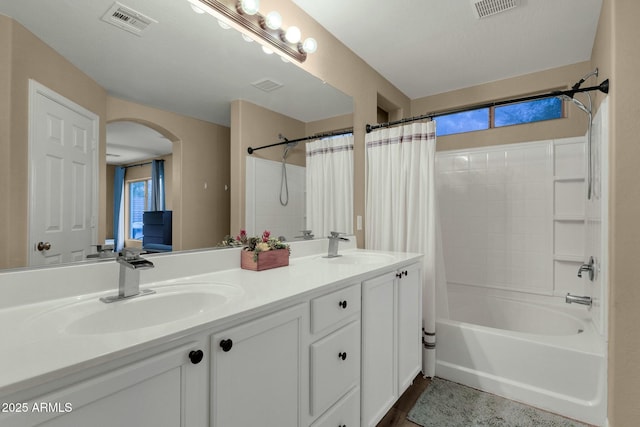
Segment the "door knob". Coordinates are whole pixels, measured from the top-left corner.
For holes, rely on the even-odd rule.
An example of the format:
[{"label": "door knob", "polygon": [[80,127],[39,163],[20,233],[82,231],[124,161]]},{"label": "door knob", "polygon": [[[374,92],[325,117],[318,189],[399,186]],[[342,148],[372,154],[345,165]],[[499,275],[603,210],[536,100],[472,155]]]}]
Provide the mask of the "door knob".
[{"label": "door knob", "polygon": [[233,341],[230,339],[225,339],[220,341],[220,346],[224,352],[226,352],[230,351],[233,345]]},{"label": "door knob", "polygon": [[38,242],[36,248],[39,251],[46,251],[50,249],[51,247],[51,246],[50,242]]},{"label": "door knob", "polygon": [[188,356],[190,360],[193,364],[197,364],[201,362],[203,358],[204,354],[202,350],[195,350],[190,352]]}]

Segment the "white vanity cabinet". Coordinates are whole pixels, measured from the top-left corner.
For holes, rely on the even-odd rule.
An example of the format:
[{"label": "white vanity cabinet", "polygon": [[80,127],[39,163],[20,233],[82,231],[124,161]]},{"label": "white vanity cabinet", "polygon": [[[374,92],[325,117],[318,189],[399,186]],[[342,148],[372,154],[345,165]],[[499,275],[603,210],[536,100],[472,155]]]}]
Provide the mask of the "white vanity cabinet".
[{"label": "white vanity cabinet", "polygon": [[254,426],[302,426],[302,403],[309,393],[305,391],[306,377],[308,370],[308,356],[305,338],[308,334],[308,304],[304,303],[271,314],[215,334],[211,335],[210,418],[212,427]]},{"label": "white vanity cabinet", "polygon": [[[124,366],[107,373],[90,378],[29,400],[20,402],[2,399],[3,405],[11,403],[13,407],[7,407],[8,412],[0,413],[0,424],[4,427],[46,426],[73,427],[152,426],[156,427],[195,426],[205,426],[207,414],[205,395],[207,390],[206,380],[207,368],[206,354],[200,342],[192,342]],[[16,405],[21,405],[21,409],[17,409]]]},{"label": "white vanity cabinet", "polygon": [[416,263],[399,270],[362,282],[362,372],[361,427],[375,426],[384,416],[421,370],[421,331],[422,281],[420,265]]},{"label": "white vanity cabinet", "polygon": [[359,424],[359,398],[353,398],[359,394],[361,350],[361,325],[360,321],[361,299],[361,287],[359,283],[312,299],[310,303],[312,342],[310,346],[310,387],[309,412],[312,421],[324,414],[313,423],[313,427],[328,426],[328,427],[349,426],[354,427]]}]

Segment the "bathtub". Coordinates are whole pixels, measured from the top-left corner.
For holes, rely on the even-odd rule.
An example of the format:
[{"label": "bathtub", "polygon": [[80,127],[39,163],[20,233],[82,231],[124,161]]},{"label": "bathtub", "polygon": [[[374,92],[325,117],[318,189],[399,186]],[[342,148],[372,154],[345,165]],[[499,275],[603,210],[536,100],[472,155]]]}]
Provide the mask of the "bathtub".
[{"label": "bathtub", "polygon": [[539,302],[521,301],[476,291],[452,291],[450,286],[449,293],[450,319],[438,319],[436,323],[437,342],[436,347],[436,376],[479,389],[587,423],[602,426],[606,418],[606,346],[603,339],[595,330],[586,309],[561,304],[549,305]]}]

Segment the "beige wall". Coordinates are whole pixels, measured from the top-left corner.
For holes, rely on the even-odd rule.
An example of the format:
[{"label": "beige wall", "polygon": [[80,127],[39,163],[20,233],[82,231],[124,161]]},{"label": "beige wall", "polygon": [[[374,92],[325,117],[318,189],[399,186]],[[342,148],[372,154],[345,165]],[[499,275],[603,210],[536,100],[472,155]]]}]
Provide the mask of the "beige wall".
[{"label": "beige wall", "polygon": [[601,81],[607,77],[611,79],[610,101],[610,157],[609,252],[610,260],[609,283],[609,370],[608,374],[609,400],[608,414],[611,427],[623,427],[637,425],[640,418],[640,335],[637,328],[640,323],[640,289],[637,270],[638,256],[640,252],[640,228],[637,223],[640,216],[640,176],[638,172],[640,161],[640,102],[640,85],[638,81],[640,58],[638,54],[640,3],[634,0],[605,0],[592,56],[593,65],[601,69]]},{"label": "beige wall", "polygon": [[[0,51],[0,56],[10,53],[9,58],[0,65],[0,113],[5,123],[0,122],[0,148],[6,156],[0,156],[0,169],[6,178],[0,186],[0,196],[12,202],[0,205],[0,218],[4,218],[3,226],[0,230],[0,268],[26,266],[28,261],[28,184],[28,81],[32,78],[45,86],[98,115],[100,119],[99,133],[101,142],[105,140],[105,127],[104,122],[106,102],[106,91],[90,78],[16,22],[0,15],[0,32],[3,36]],[[105,166],[101,160],[99,169],[100,183],[100,200],[99,211],[103,211],[105,190],[104,184]],[[103,216],[99,221],[99,235],[104,235],[105,224]],[[99,147],[99,158],[103,160],[105,156],[105,147],[102,143]],[[7,97],[6,84],[8,80],[10,92]],[[6,138],[7,129],[10,135],[3,142],[1,138]]]},{"label": "beige wall", "polygon": [[183,250],[215,246],[229,232],[230,214],[230,192],[224,187],[229,184],[230,166],[230,130],[226,127],[116,98],[107,97],[107,122],[122,120],[134,121],[151,127],[173,142],[173,187],[171,196],[173,207],[173,245],[175,250]]},{"label": "beige wall", "polygon": [[[478,104],[558,90],[565,90],[591,70],[591,65],[588,61],[572,65],[485,84],[414,100],[411,103],[411,115],[415,116]],[[540,122],[439,137],[437,144],[437,150],[457,149],[567,137],[583,135],[586,133],[588,121],[586,114],[571,105],[566,105],[566,118],[557,120]]]},{"label": "beige wall", "polygon": [[[9,200],[10,194],[10,175],[9,171],[11,108],[10,104],[11,80],[12,25],[9,19],[0,14],[0,201],[4,201]],[[9,266],[9,248],[10,244],[9,239],[9,218],[8,203],[1,202],[0,205],[0,269]]]}]

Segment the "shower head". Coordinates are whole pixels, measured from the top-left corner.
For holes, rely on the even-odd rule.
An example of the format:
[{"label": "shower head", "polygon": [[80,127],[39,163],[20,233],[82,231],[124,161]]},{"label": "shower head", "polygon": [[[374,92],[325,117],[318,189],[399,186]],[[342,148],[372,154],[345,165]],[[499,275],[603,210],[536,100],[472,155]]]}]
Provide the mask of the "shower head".
[{"label": "shower head", "polygon": [[570,101],[574,103],[578,108],[587,114],[591,114],[591,113],[590,109],[586,107],[583,103],[574,97],[570,96],[566,94],[562,94],[562,95],[557,96],[557,98],[563,101]]}]

